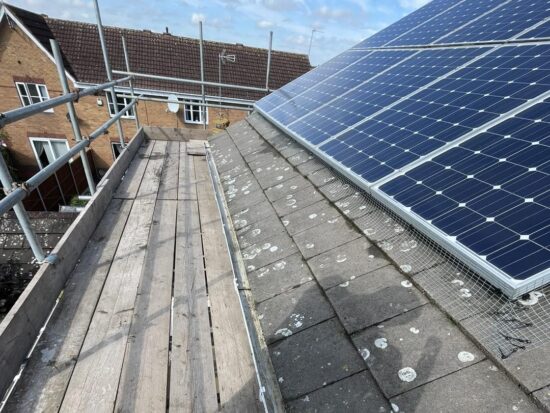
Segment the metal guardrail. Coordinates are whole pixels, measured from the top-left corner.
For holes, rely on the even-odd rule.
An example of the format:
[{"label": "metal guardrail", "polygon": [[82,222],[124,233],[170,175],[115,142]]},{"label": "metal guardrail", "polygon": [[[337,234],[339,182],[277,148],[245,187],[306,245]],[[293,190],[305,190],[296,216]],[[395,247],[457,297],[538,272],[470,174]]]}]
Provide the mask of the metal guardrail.
[{"label": "metal guardrail", "polygon": [[[0,202],[0,214],[4,214],[13,208],[20,225],[36,259],[39,263],[56,261],[54,256],[46,256],[31,225],[30,220],[22,202],[29,194],[70,160],[74,156],[80,154],[91,194],[95,193],[95,184],[85,150],[96,138],[102,135],[129,110],[136,105],[137,98],[133,99],[130,103],[87,137],[82,137],[75,110],[74,103],[84,96],[93,95],[106,89],[113,89],[115,85],[130,81],[133,77],[129,76],[77,91],[69,92],[69,85],[67,80],[59,46],[55,40],[50,40],[64,94],[58,97],[5,112],[0,114],[0,128],[12,123],[66,103],[74,135],[77,143],[64,154],[20,185],[14,182],[4,158],[0,155],[0,181],[6,196]],[[115,109],[119,107],[115,104]],[[121,139],[125,139],[122,134]]]},{"label": "metal guardrail", "polygon": [[[67,152],[58,158],[49,165],[34,175],[25,182],[14,189],[9,190],[5,198],[0,201],[0,214],[3,214],[13,207],[18,201],[22,201],[28,194],[49,177],[58,170],[73,157],[90,145],[92,141],[105,133],[124,113],[132,108],[137,103],[137,98],[132,101],[120,112],[111,118],[87,137],[75,145]],[[0,164],[4,161],[0,160]]]},{"label": "metal guardrail", "polygon": [[132,77],[128,76],[126,77],[78,91],[71,92],[58,97],[55,97],[45,101],[22,107],[5,112],[0,113],[0,127],[4,127],[6,125],[44,111],[69,102],[74,102],[78,101],[80,97],[92,95],[118,84],[129,81]]},{"label": "metal guardrail", "polygon": [[156,75],[126,71],[117,70],[113,70],[113,73],[116,74],[130,76],[133,78],[140,78],[178,83],[190,84],[194,85],[226,88],[267,93],[271,92],[274,90],[261,87],[248,86],[215,82],[178,78],[166,76]]},{"label": "metal guardrail", "polygon": [[[253,111],[253,104],[243,105],[239,106],[235,105],[221,105],[217,103],[202,103],[197,101],[192,103],[193,106],[203,107],[201,108],[209,107],[238,110],[243,111]],[[123,93],[118,93],[117,96],[129,99],[133,99],[135,98],[140,101],[148,101],[166,103],[173,103],[180,104],[185,103],[184,101],[167,99],[150,97],[145,96],[141,95],[136,97],[135,95]]]}]

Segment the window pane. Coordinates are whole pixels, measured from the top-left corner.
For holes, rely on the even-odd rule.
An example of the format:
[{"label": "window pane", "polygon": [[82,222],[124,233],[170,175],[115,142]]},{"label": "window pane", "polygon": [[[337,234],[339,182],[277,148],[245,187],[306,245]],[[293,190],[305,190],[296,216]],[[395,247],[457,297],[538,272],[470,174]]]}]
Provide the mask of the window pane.
[{"label": "window pane", "polygon": [[[198,110],[194,110],[193,113],[193,120],[196,122],[200,122],[201,118],[200,120],[200,112]],[[193,108],[197,108],[196,106]]]},{"label": "window pane", "polygon": [[48,142],[44,141],[31,141],[35,149],[40,166],[43,168],[49,165],[55,158],[52,152]]},{"label": "window pane", "polygon": [[22,84],[17,84],[17,87],[19,92],[22,97],[27,95],[27,92],[24,85]]},{"label": "window pane", "polygon": [[115,159],[119,157],[119,156],[122,151],[122,146],[118,143],[112,143],[112,147],[114,156]]},{"label": "window pane", "polygon": [[32,98],[33,97],[39,97],[39,94],[38,89],[36,84],[29,83],[27,86],[29,92]]},{"label": "window pane", "polygon": [[56,159],[68,152],[68,148],[66,142],[64,141],[50,141],[54,157],[54,159]]},{"label": "window pane", "polygon": [[117,96],[117,106],[118,112],[122,111],[126,105],[126,103],[125,98],[124,98]]},{"label": "window pane", "polygon": [[39,85],[39,91],[43,101],[48,99],[48,95],[46,87],[43,85]]},{"label": "window pane", "polygon": [[106,93],[107,103],[108,108],[110,116],[115,114],[115,110],[114,105],[112,101],[111,95],[110,93]]}]

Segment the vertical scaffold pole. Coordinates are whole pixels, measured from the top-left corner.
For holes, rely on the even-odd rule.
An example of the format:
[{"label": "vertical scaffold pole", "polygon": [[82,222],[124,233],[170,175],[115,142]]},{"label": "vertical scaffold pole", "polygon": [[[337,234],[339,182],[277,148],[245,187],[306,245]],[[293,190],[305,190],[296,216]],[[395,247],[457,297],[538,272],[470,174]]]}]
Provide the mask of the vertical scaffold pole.
[{"label": "vertical scaffold pole", "polygon": [[[204,62],[203,39],[203,25],[202,21],[199,21],[200,41],[200,60],[201,82],[205,82],[204,81]],[[206,123],[207,113],[208,109],[206,106],[202,106],[201,110],[202,112],[203,126],[205,130],[207,128]],[[205,88],[204,83],[202,83],[201,86],[202,104],[204,105],[206,104],[205,95]]]},{"label": "vertical scaffold pole", "polygon": [[270,31],[269,38],[268,58],[267,62],[266,81],[265,87],[268,92],[269,90],[270,69],[271,67],[272,47],[273,35],[273,31]]},{"label": "vertical scaffold pole", "polygon": [[[44,262],[45,258],[44,252],[31,225],[28,215],[21,201],[12,206],[21,227],[34,255],[39,263]],[[0,153],[0,180],[7,196],[13,185],[13,180],[4,159]]]},{"label": "vertical scaffold pole", "polygon": [[[122,42],[124,54],[126,68],[127,72],[131,72],[129,57],[127,46],[127,44],[124,36],[122,36]],[[139,130],[140,126],[139,118],[138,116],[137,105],[134,109],[134,110],[136,125],[137,130]],[[135,99],[135,94],[133,84],[133,80],[130,80],[129,83],[132,99]]]},{"label": "vertical scaffold pole", "polygon": [[[106,71],[108,80],[111,81],[113,80],[112,71],[109,60],[107,47],[103,29],[99,7],[98,0],[94,0],[94,4],[97,24],[99,35],[104,61]],[[124,138],[124,133],[123,129],[122,124],[119,117],[116,122],[122,149],[126,146]],[[119,112],[116,94],[114,85],[110,90],[111,99],[112,101],[115,114]]]},{"label": "vertical scaffold pole", "polygon": [[[54,56],[63,93],[66,94],[70,93],[68,81],[66,75],[62,57],[57,41],[51,38],[50,42]],[[67,107],[75,139],[79,143],[82,139],[81,132],[73,101],[69,101],[66,105]],[[95,193],[96,188],[88,158],[85,150],[81,150],[80,154],[88,186],[91,194]]]}]

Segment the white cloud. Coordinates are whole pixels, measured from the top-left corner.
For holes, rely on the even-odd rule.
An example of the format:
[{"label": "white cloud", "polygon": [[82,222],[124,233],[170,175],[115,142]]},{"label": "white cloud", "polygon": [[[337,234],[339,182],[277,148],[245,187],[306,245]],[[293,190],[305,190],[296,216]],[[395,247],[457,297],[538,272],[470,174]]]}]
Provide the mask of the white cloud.
[{"label": "white cloud", "polygon": [[323,5],[317,10],[317,14],[321,17],[329,19],[340,19],[340,18],[348,16],[349,12],[343,9],[333,8]]},{"label": "white cloud", "polygon": [[431,0],[399,0],[399,3],[402,8],[411,9],[416,9],[421,7],[428,3]]},{"label": "white cloud", "polygon": [[369,7],[366,0],[350,0],[351,3],[356,5],[361,11],[365,13],[369,11]]},{"label": "white cloud", "polygon": [[191,19],[192,23],[197,24],[200,22],[205,22],[206,18],[204,14],[200,13],[193,13]]},{"label": "white cloud", "polygon": [[309,12],[311,11],[309,7],[304,0],[257,0],[257,4],[258,3],[266,7],[266,8],[278,11],[283,10],[294,10],[298,8],[302,8]]},{"label": "white cloud", "polygon": [[207,25],[214,28],[218,29],[231,28],[233,24],[232,21],[233,20],[231,16],[226,16],[222,19],[223,18],[217,18],[209,19]]},{"label": "white cloud", "polygon": [[261,20],[257,22],[257,27],[264,29],[266,29],[274,27],[274,23],[268,20]]},{"label": "white cloud", "polygon": [[309,38],[303,35],[296,35],[292,36],[287,36],[286,40],[287,42],[295,45],[302,46],[308,44],[309,40]]}]

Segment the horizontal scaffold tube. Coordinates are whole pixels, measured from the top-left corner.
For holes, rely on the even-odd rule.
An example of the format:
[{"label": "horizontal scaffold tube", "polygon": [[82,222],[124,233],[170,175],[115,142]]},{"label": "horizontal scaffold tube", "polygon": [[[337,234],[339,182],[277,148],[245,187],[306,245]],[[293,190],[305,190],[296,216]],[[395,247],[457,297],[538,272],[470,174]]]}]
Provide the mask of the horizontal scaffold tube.
[{"label": "horizontal scaffold tube", "polygon": [[48,166],[41,170],[30,178],[19,187],[13,190],[4,198],[0,202],[0,215],[8,211],[16,204],[28,196],[29,193],[35,189],[58,170],[73,157],[90,145],[93,140],[102,135],[122,116],[136,104],[137,98],[132,101],[114,116],[93,132],[85,139],[79,142],[67,152],[58,158]]},{"label": "horizontal scaffold tube", "polygon": [[6,125],[44,111],[66,103],[76,101],[83,96],[93,95],[103,90],[128,81],[133,77],[128,76],[123,78],[111,81],[100,85],[94,86],[78,91],[68,93],[61,96],[52,98],[42,102],[36,103],[2,113],[0,113],[0,128]]},{"label": "horizontal scaffold tube", "polygon": [[156,75],[116,70],[113,70],[113,73],[118,74],[131,76],[133,78],[142,78],[155,80],[159,80],[177,83],[184,83],[198,85],[227,88],[252,91],[261,92],[267,93],[273,91],[269,89],[258,87],[230,84],[214,82],[195,80]]}]

